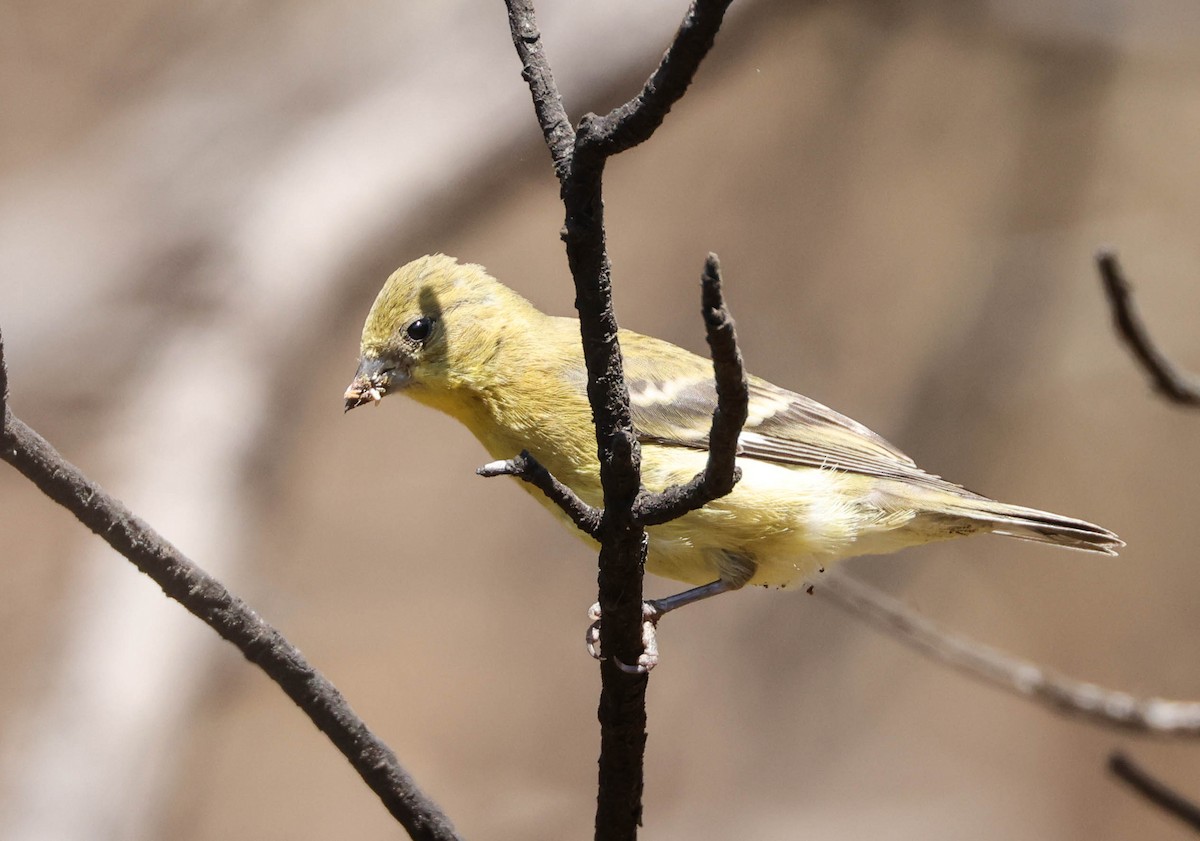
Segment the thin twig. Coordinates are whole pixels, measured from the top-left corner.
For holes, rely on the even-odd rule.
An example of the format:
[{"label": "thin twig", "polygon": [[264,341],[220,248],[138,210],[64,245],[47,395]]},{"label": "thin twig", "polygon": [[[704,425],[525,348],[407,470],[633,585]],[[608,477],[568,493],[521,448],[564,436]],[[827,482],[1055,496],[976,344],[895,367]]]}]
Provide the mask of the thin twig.
[{"label": "thin twig", "polygon": [[600,159],[620,153],[647,140],[661,124],[673,105],[686,93],[700,64],[712,47],[731,0],[693,0],[671,44],[653,73],[637,96],[601,117],[586,114],[581,123],[576,153]]},{"label": "thin twig", "polygon": [[477,474],[484,477],[511,476],[518,478],[536,487],[562,510],[580,530],[594,539],[599,539],[602,512],[584,502],[574,491],[559,480],[527,451],[523,450],[520,455],[512,459],[492,462],[477,469]]},{"label": "thin twig", "polygon": [[740,478],[740,470],[736,465],[739,435],[747,417],[749,394],[748,384],[732,318],[723,299],[719,261],[716,255],[709,253],[702,276],[702,310],[713,361],[717,401],[709,438],[708,459],[704,470],[687,483],[671,487],[658,494],[644,494],[639,500],[635,514],[644,527],[666,523],[729,493]]},{"label": "thin twig", "polygon": [[1200,806],[1172,789],[1152,776],[1121,752],[1115,752],[1109,756],[1108,768],[1114,775],[1151,803],[1182,821],[1194,831],[1200,832]]},{"label": "thin twig", "polygon": [[814,593],[872,625],[887,635],[934,660],[991,685],[1040,703],[1061,714],[1085,720],[1093,724],[1136,732],[1144,735],[1190,738],[1200,737],[1200,702],[1138,697],[1061,675],[1032,662],[1012,655],[945,629],[877,589],[840,573],[824,576],[815,586]]},{"label": "thin twig", "polygon": [[1114,251],[1102,250],[1096,254],[1096,262],[1110,305],[1116,328],[1150,378],[1155,389],[1171,402],[1188,406],[1200,406],[1200,379],[1177,366],[1157,347],[1136,308],[1130,285]]},{"label": "thin twig", "polygon": [[[342,753],[412,838],[433,841],[451,841],[458,838],[450,821],[418,787],[397,760],[393,752],[356,715],[340,692],[319,672],[281,634],[136,515],[61,456],[50,444],[8,410],[5,400],[4,426],[0,438],[0,456],[152,579],[171,597],[206,623],[275,681]],[[0,392],[7,380],[2,346],[0,342]]]}]

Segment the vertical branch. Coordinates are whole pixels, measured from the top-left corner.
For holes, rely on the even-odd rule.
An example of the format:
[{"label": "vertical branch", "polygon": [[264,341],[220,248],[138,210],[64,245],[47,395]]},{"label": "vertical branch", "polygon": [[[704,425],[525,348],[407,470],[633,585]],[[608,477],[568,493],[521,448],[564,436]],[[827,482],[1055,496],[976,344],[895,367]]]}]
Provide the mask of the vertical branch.
[{"label": "vertical branch", "polygon": [[530,89],[537,119],[552,157],[555,173],[561,183],[567,176],[576,135],[565,109],[542,45],[540,32],[537,26],[532,0],[508,0],[510,34],[523,67],[522,76]]},{"label": "vertical branch", "polygon": [[643,766],[646,737],[646,675],[630,675],[619,669],[618,662],[637,662],[642,652],[643,573],[647,544],[645,530],[632,519],[632,508],[640,487],[640,448],[635,438],[611,292],[611,266],[606,249],[602,187],[603,161],[584,175],[573,164],[561,188],[566,215],[563,237],[574,282],[584,356],[588,377],[587,391],[595,421],[604,510],[598,562],[598,600],[603,618],[600,633],[602,687],[597,713],[601,729],[595,838],[600,839],[634,839],[642,819]]},{"label": "vertical branch", "polygon": [[2,332],[0,332],[0,441],[6,440],[8,424],[8,374],[3,349],[3,339]]},{"label": "vertical branch", "polygon": [[602,687],[598,713],[601,729],[596,839],[636,838],[642,810],[646,675],[622,672],[615,661],[635,662],[642,653],[642,581],[647,543],[645,531],[633,514],[640,486],[640,451],[633,428],[611,292],[611,266],[606,247],[602,179],[606,158],[647,140],[688,87],[700,63],[712,45],[730,0],[693,0],[667,52],[638,95],[603,118],[586,114],[574,135],[567,133],[566,115],[537,29],[532,0],[506,0],[512,36],[560,185],[565,214],[563,237],[575,286],[584,358],[588,375],[587,391],[595,420],[604,509],[600,525],[598,588],[602,615],[601,648],[609,658],[601,663]]},{"label": "vertical branch", "polygon": [[702,311],[713,362],[717,402],[708,439],[708,456],[705,469],[688,483],[668,488],[659,494],[644,494],[639,500],[635,514],[644,526],[666,523],[731,492],[742,475],[736,464],[740,433],[748,416],[749,387],[732,317],[723,299],[719,261],[715,254],[709,253],[702,274]]}]

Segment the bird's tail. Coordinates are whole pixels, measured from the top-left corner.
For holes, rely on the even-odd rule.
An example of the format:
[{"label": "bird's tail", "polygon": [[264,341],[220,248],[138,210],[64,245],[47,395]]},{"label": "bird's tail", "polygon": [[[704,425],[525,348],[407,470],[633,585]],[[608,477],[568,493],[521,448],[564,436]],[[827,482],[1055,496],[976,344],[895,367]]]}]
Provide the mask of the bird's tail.
[{"label": "bird's tail", "polygon": [[1036,509],[994,501],[983,497],[975,499],[967,498],[946,512],[979,525],[995,534],[1114,556],[1125,544],[1114,532],[1089,522]]}]

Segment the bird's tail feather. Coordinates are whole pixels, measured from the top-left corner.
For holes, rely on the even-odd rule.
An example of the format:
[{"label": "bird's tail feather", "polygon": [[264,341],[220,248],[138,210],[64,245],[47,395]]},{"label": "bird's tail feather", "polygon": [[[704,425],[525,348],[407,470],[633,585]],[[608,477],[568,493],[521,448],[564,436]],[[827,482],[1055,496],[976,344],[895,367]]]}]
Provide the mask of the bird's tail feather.
[{"label": "bird's tail feather", "polygon": [[989,526],[992,533],[1079,550],[1115,556],[1125,544],[1114,532],[1089,522],[1040,510],[980,498],[978,502],[971,500],[952,513],[967,520]]}]

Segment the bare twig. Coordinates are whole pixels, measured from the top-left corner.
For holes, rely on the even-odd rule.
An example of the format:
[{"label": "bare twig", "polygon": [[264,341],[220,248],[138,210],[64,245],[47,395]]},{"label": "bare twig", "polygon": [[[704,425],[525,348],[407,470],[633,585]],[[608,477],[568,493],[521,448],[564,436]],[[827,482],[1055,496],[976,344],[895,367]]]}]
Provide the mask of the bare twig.
[{"label": "bare twig", "polygon": [[716,255],[709,253],[702,276],[702,310],[713,361],[717,400],[709,439],[708,460],[704,471],[685,484],[671,487],[658,494],[645,494],[639,500],[635,514],[645,527],[668,522],[729,493],[740,478],[740,469],[736,467],[738,439],[747,416],[748,406],[748,385],[733,320],[723,300],[719,262]]},{"label": "bare twig", "polygon": [[[320,673],[280,633],[105,490],[89,479],[8,409],[5,400],[3,429],[0,435],[0,456],[152,579],[171,597],[206,623],[275,681],[342,753],[412,838],[445,841],[458,838],[450,821],[416,785],[387,746],[372,733],[333,684]],[[0,342],[0,394],[7,385],[2,346]]]},{"label": "bare twig", "polygon": [[477,474],[484,477],[511,476],[518,478],[536,487],[562,510],[581,531],[593,538],[598,538],[600,534],[601,511],[587,504],[571,489],[555,477],[527,451],[523,450],[518,456],[512,459],[492,462],[477,469]]},{"label": "bare twig", "polygon": [[507,0],[510,28],[513,42],[523,67],[522,75],[530,89],[537,118],[553,160],[554,170],[561,183],[568,175],[576,134],[571,124],[542,46],[541,35],[537,25],[532,0]]},{"label": "bare twig", "polygon": [[1200,702],[1142,698],[1057,674],[1033,662],[1019,658],[945,629],[873,587],[839,573],[826,576],[816,585],[814,592],[880,630],[890,637],[937,661],[988,684],[1043,704],[1058,713],[1099,725],[1133,731],[1149,736],[1200,737]]},{"label": "bare twig", "polygon": [[1132,290],[1114,251],[1103,249],[1096,256],[1096,262],[1111,308],[1116,328],[1152,381],[1154,388],[1170,401],[1181,405],[1200,406],[1200,378],[1187,373],[1177,366],[1157,347],[1138,312],[1133,299]]},{"label": "bare twig", "polygon": [[598,715],[602,726],[596,830],[597,839],[633,839],[640,824],[645,736],[645,675],[631,675],[620,670],[618,662],[636,662],[642,653],[642,573],[647,545],[645,531],[632,512],[640,489],[640,450],[634,435],[611,294],[611,265],[606,251],[602,179],[606,158],[648,139],[687,88],[720,27],[730,0],[694,0],[665,55],[638,95],[603,118],[586,114],[573,138],[564,128],[567,119],[549,64],[542,49],[531,0],[506,0],[514,42],[559,182],[565,210],[563,237],[574,283],[588,383],[587,390],[595,421],[604,509],[600,527],[599,602],[604,618],[600,631],[602,649],[611,656],[601,662],[602,689]]},{"label": "bare twig", "polygon": [[1118,778],[1151,803],[1185,823],[1194,831],[1200,832],[1200,806],[1167,786],[1152,776],[1121,752],[1114,752],[1109,758],[1109,770]]},{"label": "bare twig", "polygon": [[583,154],[590,160],[600,160],[627,150],[647,140],[662,123],[672,106],[686,93],[701,62],[712,47],[731,0],[693,0],[670,46],[657,67],[637,96],[601,117],[586,114],[581,122],[576,154]]}]

